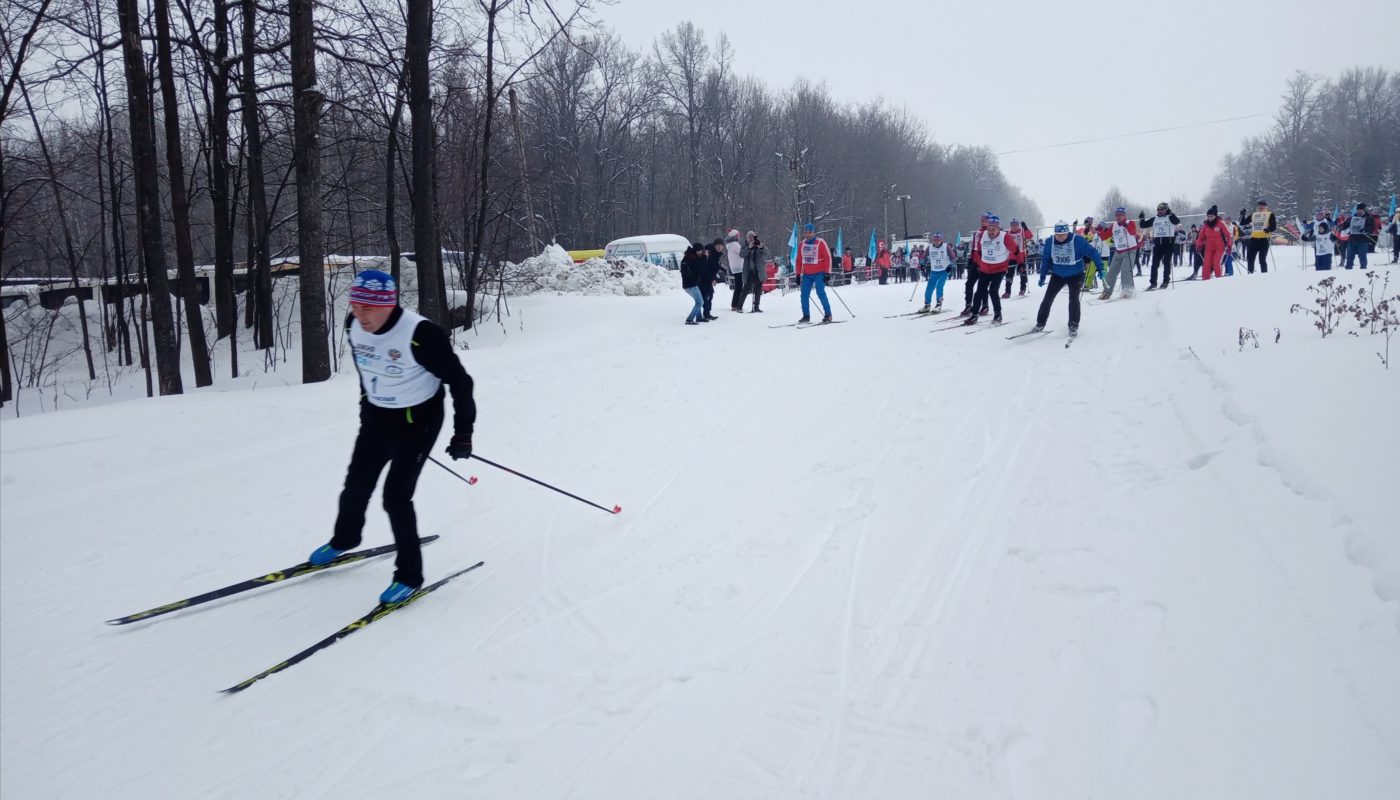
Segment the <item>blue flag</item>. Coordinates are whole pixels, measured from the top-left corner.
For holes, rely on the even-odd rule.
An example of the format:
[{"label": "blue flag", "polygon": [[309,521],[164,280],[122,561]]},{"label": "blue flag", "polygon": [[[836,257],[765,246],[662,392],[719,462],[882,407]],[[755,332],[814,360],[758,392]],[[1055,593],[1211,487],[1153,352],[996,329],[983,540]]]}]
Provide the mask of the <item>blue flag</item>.
[{"label": "blue flag", "polygon": [[877,243],[876,230],[873,226],[868,247],[868,258],[872,264],[877,256]]},{"label": "blue flag", "polygon": [[843,251],[843,229],[838,228],[838,235],[834,257],[838,259],[840,258]]},{"label": "blue flag", "polygon": [[1396,194],[1392,194],[1389,207],[1388,215],[1393,217],[1396,211],[1397,203]]},{"label": "blue flag", "polygon": [[793,227],[790,237],[789,244],[792,262],[795,267],[797,262],[798,236],[798,227],[795,221]]}]

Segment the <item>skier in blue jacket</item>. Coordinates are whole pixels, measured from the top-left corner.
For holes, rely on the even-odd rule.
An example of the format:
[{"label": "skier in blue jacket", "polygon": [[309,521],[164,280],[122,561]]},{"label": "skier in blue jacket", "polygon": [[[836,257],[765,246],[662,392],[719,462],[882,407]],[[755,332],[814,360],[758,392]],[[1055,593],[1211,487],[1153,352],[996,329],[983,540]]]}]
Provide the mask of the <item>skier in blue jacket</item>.
[{"label": "skier in blue jacket", "polygon": [[1038,286],[1045,287],[1047,270],[1052,273],[1050,284],[1038,311],[1035,332],[1043,331],[1048,320],[1055,298],[1062,288],[1069,288],[1069,336],[1076,336],[1080,320],[1080,293],[1078,288],[1084,285],[1085,275],[1085,258],[1091,259],[1096,266],[1100,279],[1104,273],[1104,265],[1097,248],[1090,244],[1083,236],[1073,233],[1069,224],[1062,219],[1054,225],[1054,235],[1044,242],[1040,265]]}]

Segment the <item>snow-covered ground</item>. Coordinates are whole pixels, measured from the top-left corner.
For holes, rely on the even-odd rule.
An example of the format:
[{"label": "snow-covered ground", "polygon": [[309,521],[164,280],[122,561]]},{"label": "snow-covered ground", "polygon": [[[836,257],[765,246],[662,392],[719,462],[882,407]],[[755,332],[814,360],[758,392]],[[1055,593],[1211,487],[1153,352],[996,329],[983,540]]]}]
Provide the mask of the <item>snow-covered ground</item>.
[{"label": "snow-covered ground", "polygon": [[[504,798],[1395,798],[1400,791],[1400,514],[1394,492],[1400,370],[1381,367],[1377,335],[1322,337],[1289,308],[1318,276],[1292,268],[1086,306],[1080,341],[1065,351],[1063,296],[1045,338],[1003,339],[1029,325],[1037,299],[1010,300],[1002,331],[928,333],[936,322],[882,318],[909,309],[909,285],[842,289],[858,320],[815,330],[767,327],[796,318],[796,297],[767,297],[762,315],[731,316],[722,290],[719,322],[685,328],[686,297],[535,296],[512,300],[513,317],[462,355],[478,386],[477,452],[624,511],[611,517],[473,461],[471,489],[430,465],[418,487],[421,527],[443,538],[424,549],[429,578],[484,558],[486,567],[235,697],[216,691],[277,662],[367,611],[391,574],[388,560],[347,567],[126,629],[101,621],[294,563],[327,538],[356,423],[354,380],[123,402],[3,421],[0,442],[0,796],[20,798],[459,797]],[[374,508],[365,544],[388,542],[387,521]],[[1238,345],[1241,326],[1259,331],[1260,347]]]}]

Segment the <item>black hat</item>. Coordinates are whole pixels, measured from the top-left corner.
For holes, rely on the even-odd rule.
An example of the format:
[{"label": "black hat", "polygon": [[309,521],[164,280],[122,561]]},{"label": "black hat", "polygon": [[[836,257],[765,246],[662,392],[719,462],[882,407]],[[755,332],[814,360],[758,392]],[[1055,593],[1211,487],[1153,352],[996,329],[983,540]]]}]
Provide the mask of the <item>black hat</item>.
[{"label": "black hat", "polygon": [[1363,202],[1358,202],[1356,205],[1356,209],[1363,210],[1367,209],[1367,204]]},{"label": "black hat", "polygon": [[1212,205],[1207,212],[1207,216],[1218,216],[1218,205]]},{"label": "black hat", "polygon": [[1263,198],[1259,198],[1261,199],[1258,199],[1256,205],[1259,206],[1267,206],[1266,202]]}]

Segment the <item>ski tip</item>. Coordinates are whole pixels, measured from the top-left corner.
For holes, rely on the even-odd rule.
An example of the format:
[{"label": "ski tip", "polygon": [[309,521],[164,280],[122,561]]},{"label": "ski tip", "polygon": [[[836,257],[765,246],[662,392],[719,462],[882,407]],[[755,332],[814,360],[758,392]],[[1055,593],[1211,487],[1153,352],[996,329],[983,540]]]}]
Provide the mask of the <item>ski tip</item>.
[{"label": "ski tip", "polygon": [[615,505],[611,513],[616,514],[620,514],[622,510],[621,505]]},{"label": "ski tip", "polygon": [[471,485],[476,485],[478,482],[478,476],[470,476],[467,482]]},{"label": "ski tip", "polygon": [[127,624],[128,620],[122,619],[112,619],[105,621],[105,624],[111,626],[121,626]]}]

